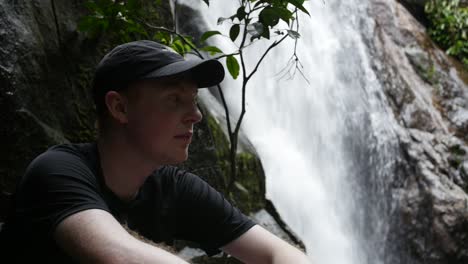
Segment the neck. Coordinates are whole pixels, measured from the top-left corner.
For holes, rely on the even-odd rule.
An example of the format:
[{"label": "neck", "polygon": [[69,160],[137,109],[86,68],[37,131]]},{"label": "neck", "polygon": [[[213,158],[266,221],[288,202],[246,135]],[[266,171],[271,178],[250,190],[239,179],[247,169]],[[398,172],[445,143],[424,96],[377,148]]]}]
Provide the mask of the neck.
[{"label": "neck", "polygon": [[134,146],[122,136],[117,134],[109,135],[99,136],[97,143],[103,177],[106,185],[110,190],[122,200],[127,201],[132,200],[136,195],[148,176],[156,169],[159,167],[152,162],[146,161]]}]

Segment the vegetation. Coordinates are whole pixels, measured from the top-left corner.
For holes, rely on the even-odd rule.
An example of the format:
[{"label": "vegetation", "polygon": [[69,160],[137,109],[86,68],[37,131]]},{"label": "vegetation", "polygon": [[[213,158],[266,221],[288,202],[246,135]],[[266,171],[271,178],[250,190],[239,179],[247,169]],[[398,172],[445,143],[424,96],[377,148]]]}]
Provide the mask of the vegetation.
[{"label": "vegetation", "polygon": [[86,8],[90,11],[90,14],[82,18],[78,26],[79,30],[88,34],[92,38],[98,38],[105,35],[107,37],[121,43],[127,42],[140,39],[151,39],[154,32],[149,31],[146,27],[138,22],[139,17],[149,18],[159,13],[154,11],[160,3],[160,1],[148,1],[136,0],[130,0],[124,1],[120,0],[90,0],[85,3]]},{"label": "vegetation", "polygon": [[460,0],[430,0],[425,7],[425,11],[430,23],[428,32],[433,40],[446,50],[447,54],[451,55],[459,59],[468,69],[468,7],[460,5]]},{"label": "vegetation", "polygon": [[[259,159],[255,156],[247,152],[243,152],[241,153],[237,153],[236,160],[238,176],[234,184],[236,188],[228,190],[227,186],[223,186],[227,189],[217,190],[222,192],[231,199],[229,200],[244,212],[249,213],[256,212],[262,208],[265,208],[265,178],[257,175],[264,175]],[[218,163],[222,172],[227,180],[229,180],[230,170],[230,145],[228,139],[216,120],[212,116],[207,116],[206,120],[213,137],[216,148],[216,154],[218,159]]]},{"label": "vegetation", "polygon": [[[81,21],[79,28],[92,36],[96,37],[104,33],[110,34],[123,42],[140,39],[152,39],[172,47],[175,51],[181,54],[192,53],[203,59],[207,53],[219,60],[224,59],[229,72],[234,79],[240,78],[242,82],[242,99],[241,112],[235,123],[231,121],[231,117],[229,109],[225,100],[222,88],[218,84],[218,89],[226,115],[228,136],[230,144],[229,156],[230,166],[229,180],[227,184],[227,191],[231,190],[235,185],[238,173],[237,157],[238,137],[243,118],[246,112],[246,90],[249,82],[269,52],[287,38],[297,41],[300,36],[298,32],[299,28],[298,12],[309,13],[303,6],[305,0],[238,0],[239,6],[235,13],[228,17],[222,17],[218,18],[218,24],[231,23],[230,31],[223,33],[216,30],[207,31],[197,41],[193,37],[180,34],[175,27],[171,28],[151,25],[144,17],[143,12],[149,13],[152,7],[163,4],[161,0],[152,2],[149,8],[142,8],[146,1],[140,0],[94,0],[88,2],[86,6],[92,13]],[[266,39],[272,40],[271,44],[257,57],[254,69],[247,69],[244,54],[244,50],[258,42]],[[207,44],[209,39],[217,35],[224,36],[230,39],[238,48],[235,52],[226,54],[218,47]],[[288,67],[294,68],[293,74],[298,72],[302,74],[300,62],[294,49]],[[210,0],[203,0],[208,6]],[[173,21],[177,21],[177,15]]]}]

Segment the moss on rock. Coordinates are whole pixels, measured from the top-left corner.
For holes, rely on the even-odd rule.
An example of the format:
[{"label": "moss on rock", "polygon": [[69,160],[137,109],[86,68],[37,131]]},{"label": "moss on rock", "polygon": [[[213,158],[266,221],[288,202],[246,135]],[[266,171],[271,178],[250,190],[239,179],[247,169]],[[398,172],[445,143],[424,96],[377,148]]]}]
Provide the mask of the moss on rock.
[{"label": "moss on rock", "polygon": [[[257,156],[255,154],[247,152],[242,152],[236,154],[237,174],[237,178],[233,190],[227,191],[226,186],[219,186],[232,203],[242,210],[245,213],[251,213],[259,210],[265,207],[265,177],[261,163]],[[225,183],[228,183],[230,179],[230,161],[229,157],[230,147],[229,149],[230,144],[224,132],[216,120],[210,116],[206,116],[207,123],[213,137],[219,164]]]}]

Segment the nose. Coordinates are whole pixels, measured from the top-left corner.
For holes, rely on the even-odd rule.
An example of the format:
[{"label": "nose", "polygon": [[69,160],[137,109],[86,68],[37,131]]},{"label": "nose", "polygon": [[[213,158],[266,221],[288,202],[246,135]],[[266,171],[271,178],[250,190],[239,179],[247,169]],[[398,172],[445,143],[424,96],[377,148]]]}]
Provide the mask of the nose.
[{"label": "nose", "polygon": [[201,121],[203,116],[197,104],[193,104],[193,107],[191,107],[190,111],[187,115],[185,120],[183,121],[193,124],[195,124]]}]

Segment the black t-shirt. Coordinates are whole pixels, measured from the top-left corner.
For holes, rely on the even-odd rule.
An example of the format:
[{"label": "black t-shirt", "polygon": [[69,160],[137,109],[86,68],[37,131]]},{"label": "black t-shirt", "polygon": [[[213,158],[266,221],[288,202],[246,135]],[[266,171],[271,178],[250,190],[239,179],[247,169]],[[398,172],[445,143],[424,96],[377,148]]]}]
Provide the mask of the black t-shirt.
[{"label": "black t-shirt", "polygon": [[[105,186],[102,176],[96,144],[71,144],[55,146],[39,156],[30,164],[18,185],[15,197],[15,206],[2,232],[7,239],[7,246],[15,258],[25,260],[46,260],[50,262],[67,262],[71,261],[53,240],[53,233],[57,225],[68,216],[87,209],[101,209],[110,213],[121,223],[136,231],[145,237],[155,242],[164,242],[171,244],[175,239],[195,242],[210,255],[219,252],[218,248],[237,238],[252,227],[254,223],[224,199],[222,195],[197,176],[172,166],[165,166],[153,172],[146,180],[133,201],[126,203],[122,201]],[[23,261],[17,259],[15,263]]]}]

